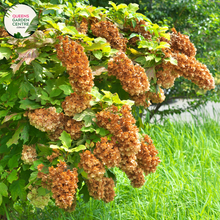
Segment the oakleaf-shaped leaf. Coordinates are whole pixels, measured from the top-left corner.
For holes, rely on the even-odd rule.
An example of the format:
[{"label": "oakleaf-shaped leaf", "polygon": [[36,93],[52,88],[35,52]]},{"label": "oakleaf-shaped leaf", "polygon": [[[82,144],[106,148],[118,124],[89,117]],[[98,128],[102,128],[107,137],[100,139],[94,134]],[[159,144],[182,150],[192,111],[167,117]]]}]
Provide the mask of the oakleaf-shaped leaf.
[{"label": "oakleaf-shaped leaf", "polygon": [[19,56],[15,61],[21,60],[20,61],[18,64],[13,64],[10,66],[13,70],[14,74],[18,69],[19,71],[19,69],[23,62],[26,62],[26,64],[30,65],[31,62],[37,57],[38,57],[39,54],[37,49],[35,48],[31,48],[33,49],[29,49],[23,52],[19,53]]},{"label": "oakleaf-shaped leaf", "polygon": [[18,197],[22,200],[24,201],[26,198],[25,184],[25,180],[21,179],[18,180],[13,182],[10,186],[10,188],[9,188],[11,193],[12,199],[13,200],[15,201],[17,198]]}]

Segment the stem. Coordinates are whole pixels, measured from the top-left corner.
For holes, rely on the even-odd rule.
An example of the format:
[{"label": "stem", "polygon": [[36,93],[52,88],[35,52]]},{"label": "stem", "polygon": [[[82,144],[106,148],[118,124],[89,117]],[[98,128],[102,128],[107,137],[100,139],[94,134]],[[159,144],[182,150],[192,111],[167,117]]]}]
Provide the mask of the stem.
[{"label": "stem", "polygon": [[3,203],[4,209],[6,214],[7,220],[10,220],[10,218],[7,210],[4,202]]}]

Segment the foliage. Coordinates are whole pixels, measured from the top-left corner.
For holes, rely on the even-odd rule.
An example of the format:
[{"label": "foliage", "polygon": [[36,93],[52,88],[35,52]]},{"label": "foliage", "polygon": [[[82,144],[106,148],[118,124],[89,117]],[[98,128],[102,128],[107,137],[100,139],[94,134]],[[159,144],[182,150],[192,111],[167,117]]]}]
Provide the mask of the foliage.
[{"label": "foliage", "polygon": [[[115,201],[107,205],[103,201],[91,200],[86,204],[81,198],[74,213],[65,213],[58,209],[52,203],[42,211],[26,204],[17,204],[15,209],[10,216],[19,219],[31,218],[35,220],[54,219],[73,219],[77,220],[86,219],[129,219],[185,219],[189,218],[212,219],[218,219],[220,211],[219,206],[220,187],[218,183],[220,178],[217,174],[219,169],[219,144],[220,140],[219,129],[219,121],[211,119],[208,115],[199,113],[198,118],[194,118],[193,122],[188,123],[182,122],[180,118],[175,121],[170,121],[167,119],[163,125],[159,124],[156,125],[146,126],[145,131],[155,140],[160,153],[160,157],[162,161],[155,175],[151,175],[147,176],[147,183],[140,189],[131,188],[129,181],[124,173],[117,169],[115,171],[118,179],[117,184]],[[220,116],[219,112],[215,116],[216,120]],[[167,213],[170,213],[168,217]]]},{"label": "foliage", "polygon": [[[108,9],[65,1],[61,4],[44,3],[39,1],[30,1],[39,13],[39,23],[38,30],[31,36],[25,39],[17,39],[1,34],[0,67],[0,117],[1,121],[0,130],[0,171],[1,177],[0,214],[5,214],[7,206],[11,206],[20,200],[25,201],[29,199],[32,204],[41,208],[47,204],[50,198],[54,200],[57,206],[68,211],[74,211],[77,199],[82,197],[85,203],[92,197],[107,202],[113,201],[115,194],[114,189],[116,178],[112,167],[117,166],[126,173],[133,187],[141,187],[145,181],[143,172],[147,175],[156,171],[156,167],[160,161],[156,156],[157,152],[150,137],[143,130],[144,126],[140,118],[140,111],[134,104],[146,107],[152,102],[160,102],[164,101],[163,85],[159,84],[159,75],[166,78],[165,68],[171,69],[167,77],[171,79],[170,87],[177,76],[181,75],[191,80],[202,88],[209,89],[214,89],[214,80],[207,68],[196,60],[194,55],[190,56],[186,55],[189,51],[194,52],[195,48],[182,34],[178,37],[184,41],[186,46],[183,52],[178,46],[173,46],[176,33],[167,33],[168,28],[151,23],[145,15],[135,12],[139,9],[137,4],[123,4],[117,5],[111,1]],[[192,72],[181,63],[192,62]],[[131,113],[131,105],[134,114],[138,119],[137,123]],[[11,5],[6,0],[3,5]],[[202,78],[195,70],[200,73],[202,68]]]},{"label": "foliage", "polygon": [[[171,28],[174,27],[179,31],[190,36],[191,41],[194,43],[197,50],[197,54],[196,56],[199,61],[206,64],[215,77],[216,83],[216,89],[211,91],[202,91],[188,80],[182,78],[176,79],[174,86],[168,90],[165,90],[166,97],[165,102],[157,104],[155,106],[152,110],[148,110],[147,113],[151,119],[155,114],[159,114],[163,119],[163,116],[174,113],[179,114],[184,111],[184,109],[181,107],[166,111],[160,111],[160,107],[165,103],[175,101],[175,99],[195,99],[194,103],[189,103],[189,108],[185,109],[186,110],[191,111],[195,110],[198,106],[205,105],[209,99],[219,103],[220,87],[218,80],[220,76],[220,71],[218,59],[220,48],[219,38],[218,37],[220,33],[219,25],[220,19],[219,15],[220,13],[220,4],[219,0],[212,1],[188,0],[181,1],[173,0],[152,0],[148,1],[134,0],[127,0],[125,1],[117,0],[116,3],[137,3],[140,7],[139,12],[145,14],[152,22],[167,26]],[[90,3],[95,6],[100,6],[105,7],[109,4],[107,0],[100,2],[96,0],[90,0]]]}]

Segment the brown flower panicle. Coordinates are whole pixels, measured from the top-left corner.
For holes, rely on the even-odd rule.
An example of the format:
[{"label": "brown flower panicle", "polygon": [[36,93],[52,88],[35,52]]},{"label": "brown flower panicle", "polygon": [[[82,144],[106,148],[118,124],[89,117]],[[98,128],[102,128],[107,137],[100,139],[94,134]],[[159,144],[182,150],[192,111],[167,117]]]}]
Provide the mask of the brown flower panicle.
[{"label": "brown flower panicle", "polygon": [[41,108],[43,109],[37,109],[33,111],[28,113],[28,117],[31,125],[40,130],[44,132],[56,132],[54,131],[58,128],[63,128],[63,123],[64,115],[61,113],[56,113],[56,109],[55,107],[51,107],[47,109]]},{"label": "brown flower panicle", "polygon": [[80,154],[81,160],[80,158],[80,163],[78,165],[79,168],[83,168],[83,169],[88,175],[88,179],[90,179],[92,178],[99,181],[100,180],[103,178],[105,171],[105,169],[101,162],[88,150],[87,150]]},{"label": "brown flower panicle", "polygon": [[57,53],[58,58],[62,61],[62,63],[67,69],[67,71],[69,75],[69,80],[71,85],[72,85],[74,92],[81,93],[83,93],[90,92],[94,84],[93,81],[92,71],[89,65],[88,57],[86,55],[84,51],[84,48],[79,44],[69,39],[67,36],[64,38],[61,36],[59,37],[60,43],[55,46]]},{"label": "brown flower panicle", "polygon": [[27,145],[23,145],[22,154],[21,159],[23,160],[25,164],[32,165],[35,160],[38,160],[36,159],[37,157],[36,149],[34,145],[29,146]]},{"label": "brown flower panicle", "polygon": [[62,107],[65,113],[65,115],[69,116],[73,116],[77,113],[80,113],[86,109],[90,107],[90,102],[92,98],[93,97],[89,94],[78,94],[75,92],[70,95],[71,96],[66,96],[65,100],[62,103]]},{"label": "brown flower panicle", "polygon": [[82,20],[80,24],[80,26],[77,30],[82,33],[85,34],[87,34],[88,30],[88,20],[86,18],[82,18]]},{"label": "brown flower panicle", "polygon": [[77,187],[78,177],[77,169],[75,167],[72,171],[68,169],[67,168],[67,164],[64,162],[60,161],[60,162],[57,166],[57,168],[51,167],[49,167],[49,174],[43,174],[41,171],[43,167],[42,166],[38,166],[38,176],[42,181],[42,186],[45,187],[46,185],[46,188],[51,190],[53,194],[53,199],[54,197],[57,206],[64,209],[67,209],[71,207],[73,203],[75,196]]},{"label": "brown flower panicle", "polygon": [[139,167],[144,171],[145,175],[147,175],[155,172],[158,165],[161,162],[158,156],[157,158],[156,156],[158,153],[158,151],[156,150],[152,140],[148,135],[145,135],[144,138],[141,143],[141,149],[138,153],[137,155],[137,159],[138,167]]},{"label": "brown flower panicle", "polygon": [[[135,124],[135,120],[130,112],[131,108],[127,105],[123,105],[120,111],[119,112],[117,106],[113,106],[110,108],[97,113],[96,116],[98,125],[108,130],[112,134],[113,134],[116,140],[119,144],[119,150],[121,155],[130,155],[139,151],[140,147],[139,135],[138,134],[139,130]],[[118,115],[121,114],[122,116]]]},{"label": "brown flower panicle", "polygon": [[65,116],[65,121],[64,130],[71,135],[71,139],[76,140],[80,138],[82,133],[81,128],[83,127],[83,123],[81,121],[77,121],[69,117]]},{"label": "brown flower panicle", "polygon": [[60,156],[61,155],[59,150],[57,149],[53,149],[53,151],[52,155],[48,156],[47,155],[47,160],[49,160],[51,162],[56,158]]},{"label": "brown flower panicle", "polygon": [[103,199],[102,200],[107,203],[114,200],[115,194],[114,188],[115,186],[114,182],[112,178],[103,177],[100,181],[98,181],[93,179],[89,179],[87,182],[89,192],[90,196],[91,196],[95,199],[99,200]]},{"label": "brown flower panicle", "polygon": [[97,142],[96,145],[96,146],[93,152],[96,157],[101,161],[103,165],[107,166],[107,168],[118,167],[120,163],[121,159],[119,150],[116,144],[112,141],[109,142],[107,139],[107,137],[101,137],[101,142]]},{"label": "brown flower panicle", "polygon": [[119,30],[112,22],[108,21],[99,21],[101,22],[93,23],[91,26],[92,33],[97,37],[102,37],[104,38],[110,43],[111,47],[119,50],[126,51],[126,49],[127,39],[122,36],[119,32]]},{"label": "brown flower panicle", "polygon": [[132,60],[131,60],[122,52],[123,53],[118,53],[113,59],[108,62],[108,75],[111,76],[111,75],[116,76],[117,79],[119,79],[122,85],[122,88],[132,96],[142,94],[147,91],[149,90],[149,83],[144,68],[137,64],[134,67]]}]

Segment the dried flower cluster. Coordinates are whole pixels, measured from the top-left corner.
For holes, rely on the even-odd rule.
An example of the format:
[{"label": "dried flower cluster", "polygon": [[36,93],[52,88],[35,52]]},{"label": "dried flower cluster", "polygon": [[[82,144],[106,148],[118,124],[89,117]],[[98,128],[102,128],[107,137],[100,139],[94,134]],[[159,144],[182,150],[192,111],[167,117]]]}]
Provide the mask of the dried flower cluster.
[{"label": "dried flower cluster", "polygon": [[56,158],[60,156],[61,155],[59,150],[57,149],[53,149],[53,153],[49,156],[47,156],[47,160],[49,160],[51,162]]},{"label": "dried flower cluster", "polygon": [[82,33],[85,34],[87,34],[88,28],[88,20],[84,17],[83,17],[81,22],[80,25],[80,26],[77,30]]},{"label": "dried flower cluster", "polygon": [[81,134],[82,134],[81,129],[83,126],[82,122],[74,120],[74,119],[67,117],[65,117],[65,121],[64,130],[68,133],[70,134],[71,138],[71,139],[76,140],[80,138]]},{"label": "dried flower cluster", "polygon": [[93,97],[89,94],[78,94],[75,92],[65,98],[65,99],[62,103],[62,108],[64,109],[65,115],[69,116],[73,116],[77,113],[81,113],[84,110],[90,107],[90,102],[92,98]]},{"label": "dried flower cluster", "polygon": [[206,65],[202,64],[198,61],[197,61],[195,57],[189,57],[183,54],[174,54],[178,62],[178,66],[176,66],[175,71],[178,71],[179,74],[185,78],[190,80],[201,88],[206,90],[210,90],[215,88],[215,83],[214,79],[212,75],[208,69]]},{"label": "dried flower cluster", "polygon": [[188,36],[178,33],[173,27],[171,35],[171,40],[169,41],[162,39],[167,42],[171,45],[171,48],[163,50],[166,59],[168,57],[177,59],[178,64],[177,66],[172,64],[169,62],[163,63],[157,67],[158,71],[156,75],[158,79],[156,83],[164,88],[169,88],[174,85],[174,81],[177,77],[182,76],[190,80],[201,88],[203,89],[210,90],[215,88],[214,78],[206,66],[197,61],[195,57],[196,53],[196,49],[190,41]]},{"label": "dried flower cluster", "polygon": [[80,154],[81,160],[80,158],[80,163],[78,164],[79,168],[83,168],[84,171],[88,174],[88,178],[90,179],[92,178],[99,181],[100,180],[103,178],[105,171],[105,169],[101,162],[88,150],[87,150]]},{"label": "dried flower cluster", "polygon": [[36,157],[37,159],[37,155],[36,151],[35,146],[31,145],[33,146],[23,145],[22,151],[22,155],[21,158],[24,162],[26,164],[32,165],[35,160],[37,160]]},{"label": "dried flower cluster", "polygon": [[1,27],[0,28],[0,37],[7,37],[10,35],[8,33],[3,26]]},{"label": "dried flower cluster", "polygon": [[162,103],[165,99],[164,90],[160,88],[159,89],[158,93],[154,93],[150,91],[146,92],[146,94],[145,94],[147,99],[150,100],[151,100],[152,103]]},{"label": "dried flower cluster", "polygon": [[146,175],[147,175],[150,173],[154,173],[156,170],[157,165],[161,162],[159,159],[160,158],[155,156],[158,154],[158,151],[156,150],[152,140],[148,135],[145,135],[144,138],[141,143],[141,150],[138,152],[137,157],[138,166],[143,170]]},{"label": "dried flower cluster", "polygon": [[29,120],[31,125],[44,132],[50,132],[48,133],[56,132],[54,131],[58,128],[63,128],[63,123],[64,115],[59,113],[56,113],[56,108],[54,107],[50,107],[47,109],[43,109],[45,108],[39,109],[37,109],[32,112],[29,112],[28,115]]},{"label": "dried flower cluster", "polygon": [[50,139],[54,141],[54,140],[58,140],[61,134],[64,130],[71,135],[71,138],[75,140],[79,138],[80,138],[81,134],[82,123],[63,115],[63,113],[56,113],[56,109],[55,107],[51,107],[47,109],[37,109],[32,112],[28,112],[28,117],[31,125],[44,132],[47,132]]},{"label": "dried flower cluster", "polygon": [[[125,26],[124,28],[125,30],[129,29],[132,32],[141,34],[145,39],[151,40],[151,36],[152,37],[149,31],[146,31],[145,28],[146,27],[148,26],[146,22],[143,20],[138,21],[138,20],[137,18],[135,23],[136,23],[135,27],[133,27],[133,23],[130,24]],[[130,39],[132,40],[128,42],[131,44],[135,44],[138,39],[138,37],[134,37]]]},{"label": "dried flower cluster", "polygon": [[102,137],[101,140],[101,142],[97,142],[96,145],[96,146],[93,152],[96,157],[101,161],[103,165],[107,166],[109,168],[114,167],[118,167],[120,163],[121,159],[119,150],[114,141],[110,141],[110,143],[107,139],[107,137]]},{"label": "dried flower cluster", "polygon": [[47,175],[40,171],[44,168],[42,164],[38,165],[38,178],[42,179],[42,186],[52,191],[53,195],[53,197],[55,200],[57,206],[61,208],[67,209],[71,207],[73,203],[77,187],[78,177],[77,169],[75,167],[72,171],[68,169],[67,168],[67,164],[64,162],[60,162],[57,166],[57,168],[51,167],[49,167],[49,172]]},{"label": "dried flower cluster", "polygon": [[172,52],[177,53],[181,53],[187,55],[189,57],[195,57],[196,53],[196,49],[193,43],[191,42],[190,41],[189,36],[181,34],[182,33],[176,31],[175,28],[172,28],[172,33],[170,35],[171,39],[170,42],[169,42],[171,46]]},{"label": "dried flower cluster", "polygon": [[120,34],[118,29],[112,22],[108,21],[101,21],[91,25],[91,29],[93,34],[98,37],[102,37],[104,38],[110,43],[111,47],[119,50],[126,51],[127,43],[127,39],[125,38]]},{"label": "dried flower cluster", "polygon": [[151,104],[150,100],[148,100],[145,93],[143,94],[132,96],[131,97],[132,100],[135,101],[135,105],[138,106],[144,106],[146,108],[150,106]]},{"label": "dried flower cluster", "polygon": [[117,144],[121,157],[121,161],[119,166],[127,175],[130,180],[133,187],[141,187],[145,182],[143,170],[138,166],[137,156],[141,149],[141,143],[139,140],[138,128],[135,125],[135,120],[130,112],[130,107],[124,104],[119,112],[117,107],[113,106],[110,108],[97,113],[96,116],[98,125],[110,131],[110,133],[114,135],[112,136],[113,143],[119,143]]},{"label": "dried flower cluster", "polygon": [[57,55],[58,57],[62,62],[62,63],[67,69],[69,76],[69,80],[71,85],[72,85],[74,92],[81,94],[81,93],[90,92],[94,84],[93,81],[92,71],[89,65],[88,57],[86,55],[84,51],[84,48],[79,44],[69,39],[67,36],[64,38],[61,36],[59,37],[60,43],[55,46],[57,51]]},{"label": "dried flower cluster", "polygon": [[157,71],[156,75],[157,79],[157,84],[161,86],[166,89],[171,88],[174,84],[175,79],[179,77],[180,75],[176,72],[174,72],[174,65],[169,62],[163,62],[163,63],[159,65],[156,67]]},{"label": "dried flower cluster", "polygon": [[131,95],[131,96],[143,94],[144,92],[149,90],[149,83],[144,68],[143,68],[139,65],[138,64],[134,66],[132,60],[131,60],[125,55],[126,54],[122,52],[117,54],[118,55],[113,58],[114,59],[109,61],[108,66],[108,75],[113,75],[120,80],[123,89]]},{"label": "dried flower cluster", "polygon": [[112,178],[108,178],[104,177],[99,181],[98,181],[94,179],[89,179],[87,182],[89,192],[90,196],[91,196],[95,199],[99,200],[103,199],[102,200],[107,203],[114,200],[115,194],[114,189],[115,185],[113,180]]},{"label": "dried flower cluster", "polygon": [[34,205],[36,207],[42,209],[44,209],[45,206],[47,206],[49,201],[50,201],[50,197],[49,193],[43,196],[39,196],[38,193],[38,187],[34,187],[30,186],[32,187],[29,186],[30,191],[29,192],[27,195],[27,197],[30,201],[30,203]]}]

